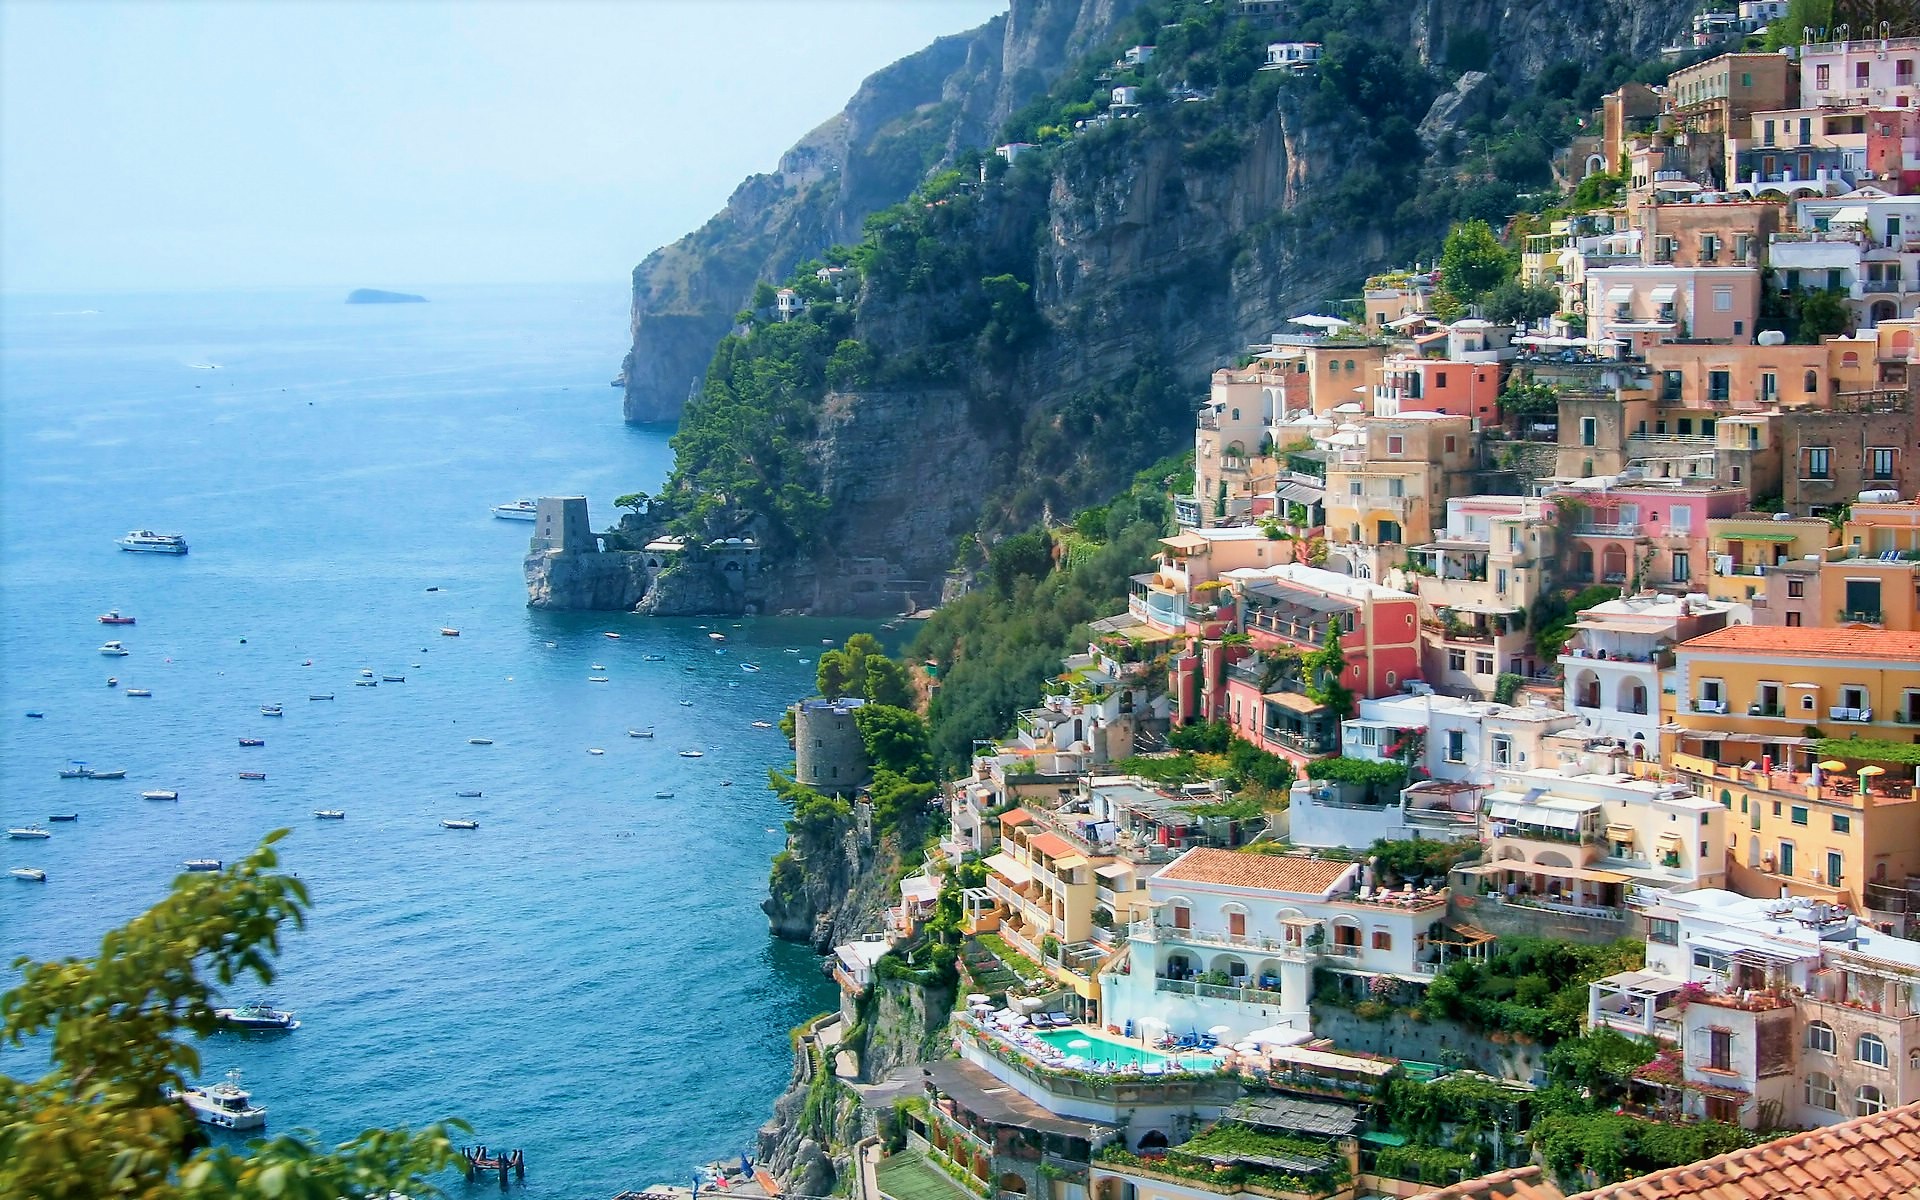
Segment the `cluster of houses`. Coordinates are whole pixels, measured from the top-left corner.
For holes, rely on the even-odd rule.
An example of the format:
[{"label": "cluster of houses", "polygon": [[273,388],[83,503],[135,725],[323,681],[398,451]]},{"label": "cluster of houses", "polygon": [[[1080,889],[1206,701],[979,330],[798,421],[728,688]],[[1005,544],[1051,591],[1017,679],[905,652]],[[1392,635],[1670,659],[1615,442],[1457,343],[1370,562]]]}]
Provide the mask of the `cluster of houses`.
[{"label": "cluster of houses", "polygon": [[[1200,1200],[1205,1196],[1562,1196],[1527,1166],[1436,1191],[1387,1167],[1394,1141],[1370,1115],[1382,1076],[1445,1069],[1348,1045],[1355,1001],[1413,1004],[1453,962],[1486,960],[1506,937],[1646,943],[1645,965],[1592,983],[1586,1023],[1658,1042],[1662,1053],[1634,1084],[1646,1111],[1767,1129],[1809,1127],[1802,1162],[1906,1137],[1920,1089],[1920,928],[1920,500],[1913,350],[1920,314],[1920,38],[1725,55],[1608,97],[1584,166],[1630,180],[1619,207],[1562,219],[1521,246],[1524,281],[1559,293],[1560,313],[1531,328],[1434,315],[1437,272],[1403,271],[1369,281],[1363,321],[1312,316],[1216,375],[1197,420],[1195,489],[1176,503],[1179,525],[1044,699],[948,793],[949,827],[925,869],[906,880],[884,944],[909,944],[950,872],[967,863],[961,898],[972,992],[951,1025],[956,1057],[931,1066],[910,1141],[958,1194],[1076,1200]],[[1115,764],[1165,749],[1175,728],[1215,722],[1296,770],[1286,804],[1248,805],[1219,783],[1162,786]],[[1772,293],[1837,292],[1854,330],[1787,345]],[[849,1022],[885,948],[853,942],[840,950]],[[1373,849],[1380,840],[1454,843],[1457,855],[1389,866]],[[1690,1195],[1693,1181],[1590,1195]],[[985,985],[1012,958],[1014,982]]]}]

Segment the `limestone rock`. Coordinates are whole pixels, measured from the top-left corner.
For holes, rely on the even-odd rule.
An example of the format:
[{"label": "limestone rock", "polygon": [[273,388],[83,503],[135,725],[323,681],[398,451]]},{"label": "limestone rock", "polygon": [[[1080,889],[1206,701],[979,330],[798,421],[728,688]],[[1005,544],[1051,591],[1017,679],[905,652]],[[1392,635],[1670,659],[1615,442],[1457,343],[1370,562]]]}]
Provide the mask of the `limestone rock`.
[{"label": "limestone rock", "polygon": [[1422,142],[1430,150],[1441,144],[1461,123],[1485,109],[1488,96],[1488,73],[1480,71],[1467,71],[1460,76],[1451,90],[1436,97],[1416,131]]}]

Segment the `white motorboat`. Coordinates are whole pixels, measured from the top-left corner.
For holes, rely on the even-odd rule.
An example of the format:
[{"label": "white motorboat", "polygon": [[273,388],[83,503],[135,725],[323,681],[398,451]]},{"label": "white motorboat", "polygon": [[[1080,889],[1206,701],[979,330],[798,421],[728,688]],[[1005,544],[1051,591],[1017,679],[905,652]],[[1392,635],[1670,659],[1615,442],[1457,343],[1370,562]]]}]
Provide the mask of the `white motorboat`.
[{"label": "white motorboat", "polygon": [[279,704],[260,705],[260,711],[263,716],[276,717],[283,716],[283,707]]},{"label": "white motorboat", "polygon": [[106,656],[121,657],[127,656],[130,652],[120,640],[110,640],[99,647],[99,653]]},{"label": "white motorboat", "polygon": [[604,748],[593,747],[588,749],[589,755],[596,756],[601,756],[605,754]]},{"label": "white motorboat", "polygon": [[595,671],[602,671],[608,669],[602,664],[595,663],[590,665],[590,670]]},{"label": "white motorboat", "polygon": [[47,877],[45,871],[40,869],[23,867],[10,869],[9,873],[12,877],[25,881],[44,883]]},{"label": "white motorboat", "polygon": [[627,735],[631,738],[639,738],[650,739],[654,737],[654,731],[652,727],[648,727],[643,730],[628,728]]},{"label": "white motorboat", "polygon": [[684,749],[679,752],[679,756],[685,758],[699,758],[704,756],[704,751],[696,749]]},{"label": "white motorboat", "polygon": [[668,790],[662,790],[654,792],[654,798],[674,798],[675,792]]},{"label": "white motorboat", "polygon": [[684,699],[679,702],[682,707],[694,707],[694,702],[689,699]]},{"label": "white motorboat", "polygon": [[167,1098],[179,1100],[189,1108],[198,1122],[214,1127],[236,1131],[264,1128],[267,1120],[267,1108],[252,1103],[250,1093],[239,1086],[240,1070],[227,1072],[227,1081],[207,1086],[189,1086],[180,1090],[166,1089]]},{"label": "white motorboat", "polygon": [[344,810],[332,809],[321,809],[313,812],[314,818],[326,820],[344,820],[346,814]]},{"label": "white motorboat", "polygon": [[292,1031],[301,1025],[292,1012],[275,1009],[266,1001],[256,1001],[245,1005],[214,1010],[216,1018],[227,1027],[246,1031],[259,1032]]},{"label": "white motorboat", "polygon": [[524,498],[513,502],[493,506],[491,510],[495,518],[523,521],[533,521],[537,519],[538,505],[536,500]]},{"label": "white motorboat", "polygon": [[748,662],[740,664],[742,670],[746,672],[759,672],[762,668],[757,664]]},{"label": "white motorboat", "polygon": [[188,554],[188,546],[182,535],[156,532],[149,530],[135,530],[118,539],[117,543],[123,551],[183,555]]},{"label": "white motorboat", "polygon": [[184,869],[189,872],[209,872],[218,871],[224,866],[221,859],[188,859],[183,862]]},{"label": "white motorboat", "polygon": [[125,769],[114,769],[110,770],[90,770],[87,777],[95,780],[124,780],[127,774]]},{"label": "white motorboat", "polygon": [[751,727],[756,729],[765,730],[774,728],[773,723],[762,720],[757,720],[751,723]]},{"label": "white motorboat", "polygon": [[480,827],[476,820],[466,819],[443,819],[440,824],[445,828],[452,830],[476,830]]},{"label": "white motorboat", "polygon": [[642,661],[652,662],[665,661],[665,655],[649,653],[642,656]]},{"label": "white motorboat", "polygon": [[603,635],[610,640],[620,640],[621,634],[617,632],[608,631]]},{"label": "white motorboat", "polygon": [[371,668],[362,668],[359,672],[360,677],[370,679],[374,677],[375,673]]},{"label": "white motorboat", "polygon": [[12,827],[7,830],[8,838],[18,840],[48,839],[52,832],[43,827],[28,825],[30,826]]},{"label": "white motorboat", "polygon": [[718,642],[724,642],[728,639],[724,633],[716,632],[708,632],[709,639]]},{"label": "white motorboat", "polygon": [[176,801],[180,798],[177,790],[167,789],[154,789],[141,792],[143,799],[153,801]]}]

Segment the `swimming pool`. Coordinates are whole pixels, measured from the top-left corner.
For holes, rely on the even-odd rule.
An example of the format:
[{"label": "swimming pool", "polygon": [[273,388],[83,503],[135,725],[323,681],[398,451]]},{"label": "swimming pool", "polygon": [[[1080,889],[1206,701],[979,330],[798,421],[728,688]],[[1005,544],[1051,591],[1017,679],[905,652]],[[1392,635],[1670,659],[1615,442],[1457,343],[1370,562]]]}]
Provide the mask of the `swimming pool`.
[{"label": "swimming pool", "polygon": [[[1067,1055],[1080,1055],[1096,1062],[1110,1062],[1120,1066],[1133,1066],[1169,1063],[1172,1056],[1083,1028],[1034,1031],[1033,1035]],[[1175,1065],[1192,1070],[1212,1070],[1217,1068],[1219,1061],[1209,1054],[1188,1052],[1183,1054]]]}]

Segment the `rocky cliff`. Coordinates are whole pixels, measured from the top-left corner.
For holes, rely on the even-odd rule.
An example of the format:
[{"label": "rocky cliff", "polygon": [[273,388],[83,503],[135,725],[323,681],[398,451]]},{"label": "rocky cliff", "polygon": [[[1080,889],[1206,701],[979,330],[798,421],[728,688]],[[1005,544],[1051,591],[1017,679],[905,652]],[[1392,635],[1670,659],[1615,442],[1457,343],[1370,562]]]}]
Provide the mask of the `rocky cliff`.
[{"label": "rocky cliff", "polygon": [[844,110],[808,134],[782,157],[775,171],[744,180],[722,211],[701,228],[651,255],[633,271],[632,344],[615,385],[623,388],[625,418],[632,422],[672,421],[704,373],[713,348],[760,282],[779,282],[799,263],[835,244],[856,240],[867,215],[905,198],[934,169],[968,147],[986,144],[1011,112],[1045,90],[1064,67],[1105,38],[1141,0],[1013,0],[1007,13],[969,32],[947,37],[867,78]]}]

